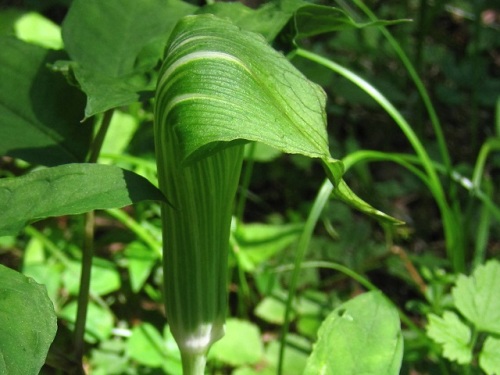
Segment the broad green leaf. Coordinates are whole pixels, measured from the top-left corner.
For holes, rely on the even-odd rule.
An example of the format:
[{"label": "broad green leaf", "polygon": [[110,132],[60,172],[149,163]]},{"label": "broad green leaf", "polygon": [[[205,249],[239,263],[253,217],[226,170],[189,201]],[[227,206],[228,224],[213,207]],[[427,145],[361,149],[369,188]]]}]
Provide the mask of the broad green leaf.
[{"label": "broad green leaf", "polygon": [[185,17],[179,22],[172,35],[158,86],[162,90],[157,98],[158,105],[165,109],[163,119],[174,125],[183,156],[186,162],[201,158],[233,144],[231,141],[258,141],[285,152],[319,158],[329,158],[326,129],[325,94],[321,88],[308,80],[282,55],[271,48],[260,35],[240,30],[232,24],[209,15]]},{"label": "broad green leaf", "polygon": [[49,70],[47,65],[59,59],[67,58],[63,52],[51,51],[8,37],[0,37],[0,154],[20,158],[33,164],[52,165],[84,161],[88,149],[92,128],[86,123],[80,123],[84,106],[84,96],[75,88],[68,85],[63,77]]},{"label": "broad green leaf", "polygon": [[262,341],[261,341],[259,328],[255,325],[247,321],[235,319],[228,319],[226,323],[226,332],[224,337],[213,345],[210,352],[209,358],[214,358],[221,362],[235,367],[250,364],[255,364],[261,360],[264,353]]},{"label": "broad green leaf", "polygon": [[57,329],[56,317],[52,303],[48,297],[45,288],[41,285],[15,271],[1,265],[0,267],[0,373],[11,375],[37,375],[45,361],[49,347],[53,340]]},{"label": "broad green leaf", "polygon": [[[85,330],[85,341],[91,343],[95,343],[104,341],[110,337],[114,324],[114,319],[111,310],[103,308],[103,307],[91,301],[88,306]],[[70,326],[74,326],[78,306],[77,301],[72,301],[62,309],[59,315],[66,320],[67,320]]]},{"label": "broad green leaf", "polygon": [[344,375],[348,374],[385,375],[399,374],[403,351],[403,340],[400,328],[400,323],[397,309],[393,306],[381,292],[376,291],[362,294],[336,308],[324,321],[318,333],[318,340],[309,359],[304,374],[308,375],[327,374]]},{"label": "broad green leaf", "polygon": [[472,352],[469,344],[471,336],[470,328],[462,322],[456,314],[450,311],[445,311],[442,318],[433,314],[428,315],[429,323],[427,327],[427,335],[435,341],[443,346],[443,355],[450,360],[455,361],[461,364],[467,364],[471,362],[472,358]]},{"label": "broad green leaf", "polygon": [[381,20],[374,22],[359,23],[354,21],[346,12],[338,8],[313,4],[308,4],[301,7],[294,13],[293,22],[295,33],[295,39],[301,39],[324,33],[373,26],[391,25],[403,22],[407,22],[410,20],[405,20],[385,21]]},{"label": "broad green leaf", "polygon": [[122,207],[143,200],[162,200],[163,196],[151,183],[144,178],[132,172],[111,166],[92,164],[69,164],[60,166],[39,170],[20,177],[0,179],[0,235],[15,234],[24,227],[27,223],[51,216],[56,216],[78,214],[96,209]]},{"label": "broad green leaf", "polygon": [[62,26],[63,41],[72,60],[76,62],[75,75],[85,93],[89,96],[85,113],[87,117],[102,111],[139,100],[141,91],[153,88],[152,83],[144,74],[153,68],[161,59],[166,41],[170,32],[179,18],[196,10],[195,6],[176,0],[144,0],[139,2],[135,0],[74,0]]},{"label": "broad green leaf", "polygon": [[457,280],[456,285],[452,290],[453,299],[457,308],[469,321],[473,323],[478,330],[483,331],[500,334],[500,298],[498,298],[498,292],[500,289],[500,263],[496,260],[490,260],[487,263],[476,268],[471,276],[460,275]]},{"label": "broad green leaf", "polygon": [[484,341],[483,347],[479,356],[479,362],[480,368],[484,370],[487,375],[496,375],[500,374],[500,338],[490,336]]}]

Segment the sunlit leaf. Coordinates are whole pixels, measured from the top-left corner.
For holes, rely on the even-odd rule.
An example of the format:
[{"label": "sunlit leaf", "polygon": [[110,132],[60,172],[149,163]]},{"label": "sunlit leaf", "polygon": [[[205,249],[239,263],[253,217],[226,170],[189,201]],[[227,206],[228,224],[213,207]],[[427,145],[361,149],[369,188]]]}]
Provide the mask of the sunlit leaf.
[{"label": "sunlit leaf", "polygon": [[241,31],[232,24],[213,17],[213,16],[185,17],[176,28],[167,53],[159,84],[162,90],[156,100],[166,109],[164,116],[176,127],[176,134],[185,159],[198,159],[225,147],[232,145],[231,141],[258,141],[285,152],[320,158],[329,158],[326,132],[325,95],[320,87],[309,81],[280,54],[268,46],[263,38],[253,33]]},{"label": "sunlit leaf", "polygon": [[500,373],[500,338],[490,336],[484,341],[483,347],[479,356],[479,364],[481,368],[485,371],[487,375],[495,375]]},{"label": "sunlit leaf", "polygon": [[210,356],[222,362],[236,367],[247,364],[254,364],[261,360],[264,353],[262,341],[261,341],[259,328],[255,325],[247,321],[235,319],[228,319],[226,323],[226,333],[223,339],[214,344],[210,352]]},{"label": "sunlit leaf", "polygon": [[457,280],[456,287],[453,288],[452,293],[455,304],[459,311],[471,322],[475,325],[478,330],[483,331],[500,334],[500,300],[497,293],[500,289],[500,262],[493,260],[489,260],[486,264],[478,266],[471,276],[460,275]]},{"label": "sunlit leaf", "polygon": [[469,364],[472,358],[472,353],[469,343],[471,336],[470,328],[462,322],[456,314],[450,311],[446,311],[442,318],[433,314],[428,315],[429,323],[427,327],[427,335],[443,346],[443,355],[450,360],[455,361],[461,364]]},{"label": "sunlit leaf", "polygon": [[343,304],[333,311],[324,321],[318,333],[318,340],[309,359],[304,374],[309,375],[325,374],[346,375],[350,374],[389,375],[399,374],[403,352],[403,342],[397,309],[379,292],[370,292],[361,295]]}]

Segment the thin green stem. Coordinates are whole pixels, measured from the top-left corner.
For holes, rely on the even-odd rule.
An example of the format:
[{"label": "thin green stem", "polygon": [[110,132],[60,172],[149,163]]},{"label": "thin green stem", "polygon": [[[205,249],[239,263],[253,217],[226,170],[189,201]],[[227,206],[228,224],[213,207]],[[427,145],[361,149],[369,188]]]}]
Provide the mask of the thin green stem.
[{"label": "thin green stem", "polygon": [[84,337],[89,297],[91,272],[93,253],[94,227],[94,211],[91,211],[85,214],[84,241],[82,255],[82,263],[80,281],[80,286],[78,298],[78,304],[74,335],[75,339],[75,345],[74,349],[75,353],[75,359],[80,362],[82,359],[84,351]]},{"label": "thin green stem", "polygon": [[32,226],[26,226],[24,230],[26,234],[27,234],[31,237],[38,239],[50,253],[53,256],[59,261],[66,266],[69,266],[70,261],[64,252],[61,251],[58,246],[42,233]]},{"label": "thin green stem", "polygon": [[90,155],[88,161],[90,163],[96,163],[99,157],[100,152],[106,135],[110,125],[114,110],[109,110],[104,113],[102,121],[98,131],[93,141],[91,150]]},{"label": "thin green stem", "polygon": [[133,232],[139,238],[152,250],[159,256],[157,257],[162,257],[162,247],[160,242],[156,240],[152,234],[148,231],[138,222],[121,209],[110,209],[106,210],[106,214],[107,213],[119,221]]},{"label": "thin green stem", "polygon": [[441,213],[442,217],[447,248],[448,259],[451,261],[454,271],[462,273],[465,269],[465,245],[462,238],[463,234],[460,228],[458,215],[450,208],[433,163],[424,147],[409,124],[395,107],[376,88],[356,74],[336,63],[312,52],[299,48],[295,51],[297,55],[317,63],[330,69],[346,78],[358,86],[373,98],[393,119],[403,132],[418,156],[433,188],[433,194]]},{"label": "thin green stem", "polygon": [[[429,95],[418,73],[414,67],[411,61],[398,42],[384,26],[379,26],[380,31],[388,41],[402,62],[413,81],[420,95],[429,115],[438,143],[442,160],[449,175],[451,173],[452,165],[442,128],[441,124]],[[356,5],[373,21],[378,21],[378,17],[360,0],[353,0]]]},{"label": "thin green stem", "polygon": [[243,220],[243,215],[245,207],[250,183],[253,170],[254,160],[254,155],[256,147],[256,143],[252,142],[249,146],[248,151],[249,151],[246,157],[241,179],[239,198],[236,211],[237,224],[241,223]]},{"label": "thin green stem", "polygon": [[314,229],[322,211],[333,190],[333,186],[329,180],[325,180],[322,185],[317,195],[312,208],[306,221],[305,226],[298,243],[293,270],[290,283],[286,305],[284,320],[281,331],[280,348],[277,374],[281,375],[283,370],[284,350],[285,352],[286,338],[288,332],[290,320],[290,314],[292,307],[293,298],[294,298],[302,264],[304,260]]},{"label": "thin green stem", "polygon": [[[84,233],[84,241],[82,251],[82,265],[81,270],[77,312],[75,324],[74,339],[74,348],[75,358],[81,365],[84,351],[84,338],[89,298],[93,251],[95,215],[93,210],[85,214]],[[95,137],[90,150],[89,163],[93,163],[97,162],[103,143],[113,115],[113,110],[108,110],[104,115],[99,129]]]},{"label": "thin green stem", "polygon": [[[307,261],[300,264],[300,269],[313,268],[323,268],[335,270],[340,272],[351,278],[371,291],[381,290],[361,275],[347,267],[338,263],[323,261]],[[398,309],[401,321],[409,327],[412,331],[416,332],[419,336],[424,337],[428,340],[425,334],[398,306]],[[296,269],[295,265],[288,264],[276,267],[273,272],[278,272],[295,271]],[[387,296],[386,298],[393,304]]]},{"label": "thin green stem", "polygon": [[183,369],[183,375],[200,375],[205,373],[206,357],[205,353],[196,353],[196,354],[181,352],[182,365]]}]

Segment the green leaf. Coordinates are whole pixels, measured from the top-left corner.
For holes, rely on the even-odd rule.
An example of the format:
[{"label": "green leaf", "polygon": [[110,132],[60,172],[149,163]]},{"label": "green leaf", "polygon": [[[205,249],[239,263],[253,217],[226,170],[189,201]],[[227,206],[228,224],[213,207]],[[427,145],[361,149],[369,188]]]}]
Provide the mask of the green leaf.
[{"label": "green leaf", "polygon": [[15,24],[15,33],[18,38],[27,42],[39,45],[46,48],[58,49],[62,49],[63,45],[61,35],[61,31],[59,26],[50,20],[38,13],[30,12],[19,17]]},{"label": "green leaf", "polygon": [[276,225],[260,224],[238,224],[237,230],[235,231],[234,236],[238,249],[236,255],[246,271],[252,271],[260,264],[297,241],[303,229],[303,224]]},{"label": "green leaf", "polygon": [[[292,334],[288,334],[284,353],[283,368],[283,374],[290,375],[303,375],[307,360],[307,353],[311,350],[309,341],[299,336]],[[265,364],[264,373],[267,373],[266,369],[271,369],[273,374],[277,374],[278,362],[280,347],[280,342],[277,340],[272,340],[267,346],[265,354]]]},{"label": "green leaf", "polygon": [[1,265],[0,267],[0,373],[12,375],[37,375],[45,361],[49,347],[53,340],[57,329],[56,317],[52,303],[48,297],[45,288],[41,285],[15,271]]},{"label": "green leaf", "polygon": [[487,375],[496,375],[500,374],[500,338],[493,337],[489,336],[485,341],[483,347],[479,356],[479,364],[481,368],[485,371]]},{"label": "green leaf", "polygon": [[493,333],[500,334],[500,300],[497,293],[500,289],[500,262],[494,260],[490,260],[485,264],[477,267],[470,277],[460,275],[457,280],[456,285],[452,290],[453,299],[457,308],[469,321],[473,323],[478,330]]},{"label": "green leaf", "polygon": [[130,357],[139,363],[151,367],[164,367],[166,374],[182,374],[182,369],[181,364],[180,353],[167,326],[165,326],[163,338],[157,329],[152,325],[148,323],[142,323],[132,328],[132,334],[127,342],[127,352]]},{"label": "green leaf", "polygon": [[450,360],[455,361],[461,364],[469,364],[472,359],[472,351],[469,344],[471,336],[470,328],[462,322],[456,314],[450,311],[445,311],[442,318],[433,314],[428,314],[429,323],[427,326],[427,335],[435,341],[443,346],[443,355]]},{"label": "green leaf", "polygon": [[337,375],[352,374],[364,374],[383,375],[399,374],[403,351],[403,341],[397,309],[393,306],[381,292],[377,291],[363,294],[343,304],[332,312],[324,321],[318,333],[318,340],[309,359],[304,374],[333,374]]},{"label": "green leaf", "polygon": [[132,291],[136,293],[140,291],[148,277],[150,276],[152,268],[158,260],[158,256],[156,252],[153,251],[142,243],[136,240],[128,245],[124,252],[127,259],[128,264],[127,264],[129,272]]},{"label": "green leaf", "polygon": [[179,18],[196,10],[195,6],[176,0],[146,0],[138,2],[134,0],[74,0],[62,26],[63,41],[70,56],[77,64],[74,68],[76,77],[85,93],[89,96],[85,113],[87,117],[99,112],[139,100],[141,91],[152,89],[153,82],[144,75],[160,61],[167,38]]},{"label": "green leaf", "polygon": [[127,352],[131,358],[149,367],[161,367],[162,363],[166,360],[166,353],[164,340],[160,333],[154,326],[148,323],[143,323],[132,328],[132,333],[127,343]]},{"label": "green leaf", "polygon": [[142,200],[164,200],[163,195],[146,179],[132,172],[111,166],[92,164],[69,164],[36,171],[20,177],[0,179],[0,235],[17,234],[27,223],[51,216],[56,216],[78,214],[92,210],[126,206]]},{"label": "green leaf", "polygon": [[164,118],[174,125],[185,162],[201,158],[231,145],[236,141],[258,141],[285,152],[319,158],[329,158],[326,129],[325,94],[321,88],[308,80],[282,55],[271,48],[260,35],[240,30],[232,24],[209,15],[183,17],[172,34],[158,86],[161,90],[157,98],[157,106],[165,108]]},{"label": "green leaf", "polygon": [[[87,317],[85,329],[85,341],[92,343],[96,343],[102,341],[104,341],[110,337],[114,324],[114,319],[111,311],[100,306],[93,302],[90,302],[88,306]],[[62,309],[59,315],[66,320],[67,320],[70,326],[74,326],[78,305],[77,301],[72,301]]]},{"label": "green leaf", "polygon": [[[91,294],[97,296],[101,296],[117,290],[120,288],[120,276],[114,263],[101,258],[94,257],[92,261],[92,267],[90,289]],[[65,288],[70,295],[78,295],[80,284],[81,262],[77,262],[71,261],[68,266],[63,275],[63,279]]]},{"label": "green leaf", "polygon": [[353,20],[348,14],[341,9],[333,7],[312,4],[308,4],[299,8],[295,13],[293,18],[293,22],[295,33],[295,39],[301,39],[329,32],[353,29],[357,29],[372,26],[377,26],[390,25],[404,22],[408,22],[411,20],[401,20],[387,21],[379,20],[374,22],[358,23]]},{"label": "green leaf", "polygon": [[224,337],[212,346],[209,357],[213,357],[223,363],[233,366],[238,366],[255,364],[261,360],[264,353],[262,342],[260,336],[260,332],[257,326],[247,321],[235,319],[228,319],[226,323],[226,332]]},{"label": "green leaf", "polygon": [[52,72],[45,66],[59,59],[66,58],[64,52],[50,51],[9,37],[0,37],[0,154],[20,158],[32,163],[46,165],[53,165],[84,161],[88,150],[92,129],[90,125],[80,123],[84,106],[84,96],[76,88],[69,86],[61,75]]},{"label": "green leaf", "polygon": [[[285,304],[286,296],[282,294],[281,298],[275,297],[266,297],[259,302],[254,311],[254,314],[261,319],[267,322],[275,324],[283,324],[286,307]],[[292,319],[294,318],[294,314],[290,313]]]}]

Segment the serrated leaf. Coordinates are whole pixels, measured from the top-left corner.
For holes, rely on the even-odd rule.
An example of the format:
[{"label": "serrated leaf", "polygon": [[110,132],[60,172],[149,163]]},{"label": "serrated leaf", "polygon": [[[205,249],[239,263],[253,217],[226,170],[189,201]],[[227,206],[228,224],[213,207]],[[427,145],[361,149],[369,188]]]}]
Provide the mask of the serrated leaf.
[{"label": "serrated leaf", "polygon": [[1,265],[0,267],[0,373],[12,375],[37,375],[45,361],[49,347],[53,340],[57,329],[56,317],[52,303],[48,297],[45,287],[15,271]]},{"label": "serrated leaf", "polygon": [[39,170],[20,177],[0,179],[0,235],[16,234],[28,223],[47,217],[78,214],[97,209],[122,207],[143,200],[164,200],[163,195],[146,179],[132,172],[117,167],[93,164],[69,164],[60,166]]},{"label": "serrated leaf", "polygon": [[52,165],[67,163],[82,162],[85,158],[89,147],[92,128],[89,124],[80,123],[85,101],[83,94],[77,89],[68,85],[63,77],[49,70],[47,65],[57,60],[67,58],[65,53],[58,51],[49,51],[37,46],[26,43],[13,38],[0,37],[0,155],[9,155],[35,164]]},{"label": "serrated leaf", "polygon": [[260,336],[260,332],[257,326],[247,321],[235,319],[228,319],[226,323],[226,330],[225,335],[222,339],[215,343],[211,349],[209,357],[212,357],[223,363],[233,366],[240,366],[250,364],[255,364],[260,361],[264,353],[262,342]]},{"label": "serrated leaf", "polygon": [[145,0],[138,2],[134,0],[74,0],[62,25],[63,40],[69,55],[77,64],[75,75],[89,98],[85,113],[87,117],[104,110],[133,102],[139,99],[140,91],[151,89],[150,81],[144,74],[153,68],[161,59],[166,41],[170,32],[179,18],[196,10],[195,6],[176,0]]},{"label": "serrated leaf", "polygon": [[428,336],[435,341],[443,346],[443,355],[447,358],[460,364],[469,364],[472,359],[472,351],[469,344],[471,336],[470,328],[462,322],[456,314],[450,311],[445,311],[442,318],[434,314],[429,314],[428,317],[429,322],[426,328]]},{"label": "serrated leaf", "polygon": [[397,309],[379,291],[363,294],[343,304],[332,312],[324,321],[318,333],[318,340],[308,361],[304,375],[331,374],[340,375],[355,374],[386,375],[399,374],[403,352],[403,341]]},{"label": "serrated leaf", "polygon": [[500,298],[498,298],[498,292],[500,289],[500,262],[494,260],[490,260],[485,264],[477,267],[471,276],[460,275],[457,280],[456,285],[452,290],[453,299],[457,308],[469,321],[473,323],[478,330],[493,333],[500,334]]},{"label": "serrated leaf", "polygon": [[484,341],[483,347],[479,356],[479,364],[481,368],[485,371],[487,375],[496,375],[500,374],[500,338],[490,336]]}]

